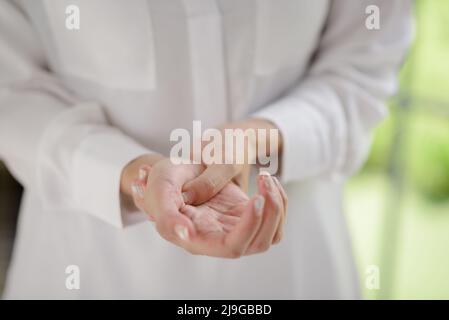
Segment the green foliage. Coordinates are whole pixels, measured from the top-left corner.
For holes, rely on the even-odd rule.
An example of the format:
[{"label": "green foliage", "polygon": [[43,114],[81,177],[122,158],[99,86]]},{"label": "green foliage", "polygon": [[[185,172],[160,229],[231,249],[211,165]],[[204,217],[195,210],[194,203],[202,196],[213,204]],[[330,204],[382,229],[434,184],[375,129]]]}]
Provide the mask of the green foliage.
[{"label": "green foliage", "polygon": [[[449,29],[447,25],[449,18],[449,0],[417,0],[415,8],[416,24],[415,41],[400,74],[400,82],[401,92],[409,98],[411,111],[405,120],[407,121],[404,134],[405,145],[401,146],[401,158],[406,180],[410,186],[432,200],[449,199]],[[393,114],[376,130],[370,156],[365,166],[364,171],[385,171],[388,167],[388,163],[391,151],[391,143],[395,134],[400,134],[397,130],[397,115]]]},{"label": "green foliage", "polygon": [[394,117],[390,114],[375,130],[374,132],[370,155],[365,165],[364,170],[367,171],[386,171],[388,164],[389,156],[394,130]]},{"label": "green foliage", "polygon": [[422,112],[418,112],[410,116],[408,142],[405,151],[406,158],[404,160],[406,165],[407,173],[411,184],[426,196],[433,200],[440,200],[449,199],[449,119],[433,116],[427,113]]},{"label": "green foliage", "polygon": [[415,15],[416,19],[415,32],[415,41],[413,45],[412,52],[401,75],[401,84],[406,86],[406,90],[410,92],[415,96],[434,100],[444,102],[449,104],[449,30],[448,26],[449,16],[449,1],[445,0],[416,0]]}]

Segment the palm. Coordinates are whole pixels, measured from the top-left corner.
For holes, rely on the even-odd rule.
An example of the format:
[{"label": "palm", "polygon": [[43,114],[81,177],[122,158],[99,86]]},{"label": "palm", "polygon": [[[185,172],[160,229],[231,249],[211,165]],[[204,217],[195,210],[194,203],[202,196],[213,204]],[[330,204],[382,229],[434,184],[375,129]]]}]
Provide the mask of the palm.
[{"label": "palm", "polygon": [[181,208],[180,211],[190,218],[194,224],[198,232],[203,235],[207,235],[211,233],[229,233],[240,220],[240,217],[249,199],[247,195],[236,185],[233,183],[228,183],[219,193],[206,202],[198,206],[186,205]]},{"label": "palm", "polygon": [[165,212],[171,212],[175,214],[182,214],[188,217],[192,222],[200,236],[207,235],[229,233],[238,222],[245,206],[249,200],[248,196],[234,183],[228,183],[222,190],[209,200],[199,206],[185,205],[181,195],[183,185],[197,176],[203,171],[202,167],[197,165],[174,165],[166,161],[154,167],[148,183],[148,188],[153,191],[150,194],[151,211],[150,215],[155,217],[158,213]]},{"label": "palm", "polygon": [[[162,161],[154,166],[149,177],[147,190],[151,190],[145,199],[147,212],[154,216],[158,232],[167,240],[181,246],[191,253],[222,257],[237,257],[241,255],[242,244],[247,245],[253,235],[258,222],[255,216],[249,212],[253,209],[253,205],[247,195],[235,184],[230,181],[220,192],[199,206],[186,205],[183,200],[182,189],[185,183],[200,175],[204,168],[198,165],[174,165],[168,161]],[[189,229],[188,241],[177,233],[175,228],[180,225]]]}]

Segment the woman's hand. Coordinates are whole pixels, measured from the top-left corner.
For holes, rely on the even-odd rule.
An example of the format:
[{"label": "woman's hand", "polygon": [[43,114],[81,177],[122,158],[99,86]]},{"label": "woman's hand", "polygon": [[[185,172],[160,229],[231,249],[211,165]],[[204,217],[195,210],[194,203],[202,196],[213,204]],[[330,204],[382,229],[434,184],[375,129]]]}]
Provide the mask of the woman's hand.
[{"label": "woman's hand", "polygon": [[[251,199],[237,186],[233,183],[229,183],[213,197],[199,206],[186,205],[182,197],[182,186],[203,172],[203,167],[199,165],[174,165],[168,159],[159,162],[152,167],[146,186],[144,178],[139,181],[146,189],[144,198],[137,196],[144,205],[144,210],[155,220],[157,229],[162,237],[194,254],[233,258],[265,251],[274,243],[279,242],[282,236],[282,231],[279,227],[285,220],[286,204],[283,199],[283,192],[276,184],[275,178],[266,175],[258,177],[258,186],[260,194]],[[143,167],[141,172],[148,172],[147,168]]]},{"label": "woman's hand", "polygon": [[198,206],[185,205],[180,211],[190,217],[197,229],[197,236],[198,244],[195,244],[195,238],[191,243],[187,242],[185,248],[193,253],[204,254],[202,243],[207,247],[206,254],[234,258],[266,251],[274,244],[278,243],[282,237],[282,228],[277,228],[285,222],[286,205],[282,198],[281,190],[279,190],[273,177],[266,175],[260,175],[257,179],[259,194],[254,199],[260,203],[254,202],[234,183],[229,183],[211,199]]},{"label": "woman's hand", "polygon": [[[277,129],[272,123],[262,119],[251,119],[242,122],[234,123],[225,125],[219,128],[221,130],[223,139],[225,136],[225,130],[240,130],[244,132],[249,129],[254,131],[256,134],[257,130],[265,130],[264,140],[260,141],[259,135],[255,134],[253,140],[246,135],[243,145],[239,145],[235,142],[229,147],[224,140],[219,142],[222,149],[222,162],[205,165],[206,168],[203,173],[196,178],[185,185],[183,191],[183,196],[186,203],[198,205],[203,203],[215,195],[228,183],[232,181],[242,188],[243,191],[247,192],[251,166],[259,160],[260,147],[261,143],[265,145],[263,156],[276,157],[280,158],[282,147],[282,142],[280,134],[277,135],[277,141],[270,141],[270,136],[269,131],[273,129]],[[237,161],[237,154],[244,155],[243,161]],[[224,159],[234,159],[229,165]]]}]

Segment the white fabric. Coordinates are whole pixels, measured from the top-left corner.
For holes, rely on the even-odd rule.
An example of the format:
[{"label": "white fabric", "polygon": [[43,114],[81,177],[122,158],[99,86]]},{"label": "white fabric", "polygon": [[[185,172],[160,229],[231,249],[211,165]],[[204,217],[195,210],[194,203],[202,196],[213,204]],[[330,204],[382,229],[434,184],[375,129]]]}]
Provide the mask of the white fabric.
[{"label": "white fabric", "polygon": [[[10,298],[359,298],[358,282],[341,207],[344,178],[359,168],[369,148],[369,132],[385,115],[384,100],[395,91],[395,74],[411,38],[410,1],[302,0],[195,1],[185,0],[96,0],[22,1],[2,0],[0,6],[0,156],[25,188],[16,243],[5,295]],[[120,203],[119,178],[122,167],[138,155],[150,152],[169,153],[169,133],[175,128],[191,128],[193,120],[202,120],[204,128],[251,116],[263,117],[272,121],[281,129],[285,143],[282,173],[289,197],[289,211],[284,241],[266,253],[236,260],[192,256],[160,238],[150,222],[142,222],[143,213],[125,212]],[[79,5],[82,27],[77,31],[65,29],[65,9],[68,4]],[[81,290],[68,290],[65,286],[65,267],[75,264],[81,269]],[[380,7],[380,30],[367,30],[365,8],[372,4]]]}]

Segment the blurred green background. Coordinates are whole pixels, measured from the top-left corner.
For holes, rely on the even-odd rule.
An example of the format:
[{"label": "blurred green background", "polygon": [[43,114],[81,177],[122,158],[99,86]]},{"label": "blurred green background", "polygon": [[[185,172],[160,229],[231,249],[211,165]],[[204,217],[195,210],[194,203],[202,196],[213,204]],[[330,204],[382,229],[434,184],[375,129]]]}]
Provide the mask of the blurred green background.
[{"label": "blurred green background", "polygon": [[[351,179],[346,192],[346,209],[365,297],[371,299],[449,299],[449,24],[449,0],[416,0],[415,5],[416,31],[415,42],[401,70],[399,94],[390,103],[390,115],[375,132],[373,146],[369,159],[361,172]],[[368,289],[365,285],[367,277],[366,270],[369,265],[378,265],[380,273],[380,289]]]}]

